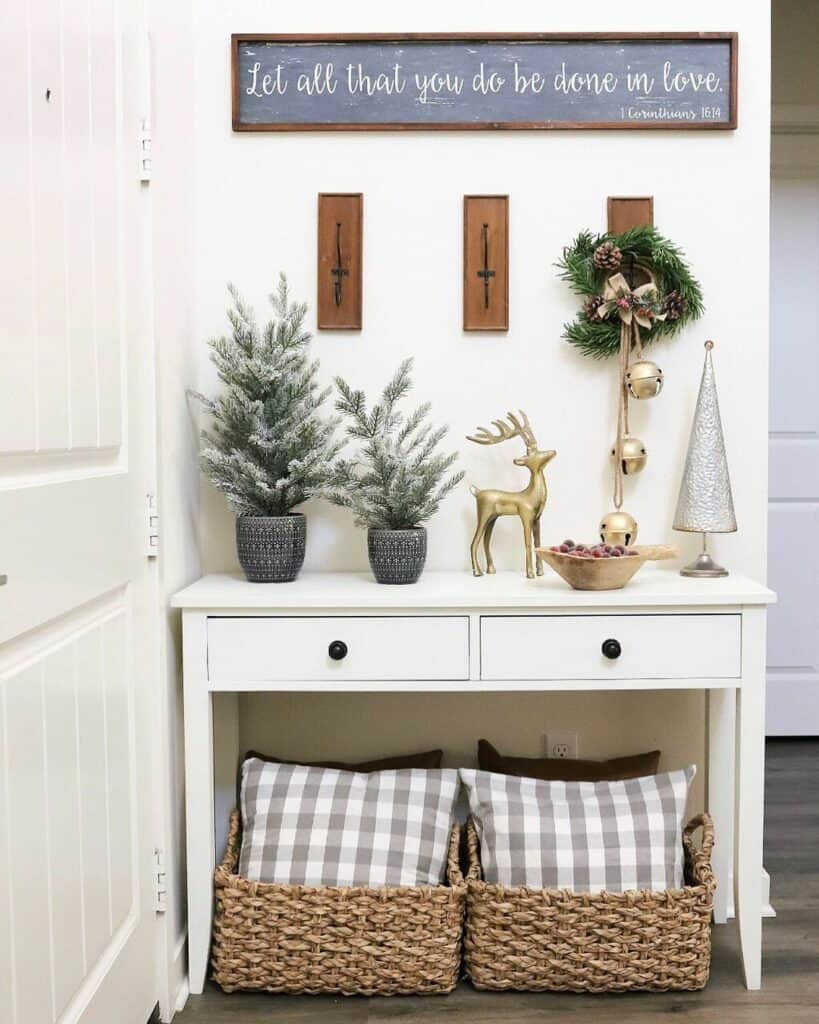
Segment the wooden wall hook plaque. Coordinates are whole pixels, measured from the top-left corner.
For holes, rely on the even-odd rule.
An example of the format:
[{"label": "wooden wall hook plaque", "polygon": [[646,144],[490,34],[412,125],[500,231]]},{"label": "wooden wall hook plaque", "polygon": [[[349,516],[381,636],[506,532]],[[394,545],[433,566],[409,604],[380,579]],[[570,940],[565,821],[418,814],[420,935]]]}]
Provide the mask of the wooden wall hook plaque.
[{"label": "wooden wall hook plaque", "polygon": [[509,228],[508,219],[509,197],[505,195],[466,195],[464,199],[463,322],[464,331],[508,331],[508,270]]},{"label": "wooden wall hook plaque", "polygon": [[362,326],[363,212],[363,193],[320,193],[318,197],[317,319],[317,328],[332,330],[360,330]]},{"label": "wooden wall hook plaque", "polygon": [[635,227],[654,226],[654,205],[653,196],[642,197],[608,197],[607,208],[608,230],[609,234],[620,234]]}]

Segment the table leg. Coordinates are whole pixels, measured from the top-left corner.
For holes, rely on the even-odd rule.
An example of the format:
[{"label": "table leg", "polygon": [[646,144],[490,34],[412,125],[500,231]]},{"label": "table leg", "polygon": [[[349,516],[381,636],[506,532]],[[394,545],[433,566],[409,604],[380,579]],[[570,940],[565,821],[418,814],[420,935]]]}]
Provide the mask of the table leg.
[{"label": "table leg", "polygon": [[211,695],[207,688],[206,643],[206,616],[201,613],[185,611],[184,616],[184,706],[186,835],[189,987],[192,994],[202,993],[205,982],[209,956],[213,899],[214,841],[213,764],[213,724]]},{"label": "table leg", "polygon": [[734,747],[736,692],[734,688],[709,689],[707,697],[708,745],[707,805],[715,825],[716,840],[712,856],[712,864],[717,883],[714,901],[714,922],[720,925],[726,923],[730,901],[733,870],[734,782],[735,756]]},{"label": "table leg", "polygon": [[737,698],[735,862],[736,909],[746,988],[754,990],[761,988],[762,885],[764,803],[765,633],[765,608],[746,608],[744,614],[742,650],[743,679]]}]

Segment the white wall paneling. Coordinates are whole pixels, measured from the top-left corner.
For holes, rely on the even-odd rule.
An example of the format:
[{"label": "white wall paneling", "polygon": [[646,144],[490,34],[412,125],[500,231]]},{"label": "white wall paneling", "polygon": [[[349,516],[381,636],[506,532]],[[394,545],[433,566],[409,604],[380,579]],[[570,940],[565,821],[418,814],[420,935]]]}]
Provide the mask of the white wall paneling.
[{"label": "white wall paneling", "polygon": [[[4,453],[92,451],[107,449],[111,459],[121,439],[121,357],[122,337],[119,155],[122,145],[117,4],[99,0],[86,4],[64,4],[54,0],[31,0],[15,5],[4,26],[3,51],[4,61],[3,122],[9,133],[7,167],[11,186],[3,192],[4,250],[10,255],[3,265],[4,321],[0,343],[5,373],[0,388],[0,448]],[[29,103],[19,102],[24,83]]]},{"label": "white wall paneling", "polygon": [[133,720],[127,633],[128,607],[120,602],[107,603],[87,621],[65,630],[54,642],[45,641],[33,656],[0,672],[4,754],[0,765],[0,788],[8,827],[8,849],[3,882],[6,911],[2,918],[0,947],[6,951],[1,970],[8,973],[10,983],[1,998],[12,997],[1,1019],[19,1024],[36,1024],[60,1018],[109,949],[115,936],[125,926],[133,929],[138,911],[133,860],[135,834]]},{"label": "white wall paneling", "polygon": [[[51,908],[50,923],[51,936],[53,1003],[57,1014],[61,1013],[87,972],[87,963],[84,909],[85,894],[97,881],[87,874],[83,860],[83,847],[99,843],[101,830],[99,823],[86,837],[82,830],[82,799],[79,768],[79,719],[77,705],[76,641],[57,648],[41,661],[42,734],[46,784],[45,806],[28,805],[27,816],[30,821],[43,816],[48,842],[49,862],[47,880]],[[128,765],[128,745],[116,753]],[[101,662],[96,668],[97,682],[101,682],[105,669]],[[106,790],[110,789],[110,779],[106,777],[102,780]],[[16,727],[13,717],[9,725]],[[33,687],[32,697],[39,688]]]},{"label": "white wall paneling", "polygon": [[37,450],[65,450],[71,447],[71,428],[68,383],[70,379],[66,308],[68,300],[64,225],[66,202],[63,173],[65,154],[63,131],[64,93],[60,0],[29,0],[28,11],[30,28],[29,53],[31,100],[30,104],[32,275],[37,357],[36,397],[38,413]]},{"label": "white wall paneling", "polygon": [[[12,145],[4,160],[13,187],[0,193],[0,297],[5,310],[0,343],[0,520],[3,530],[0,564],[8,582],[0,590],[0,816],[3,820],[0,893],[0,1018],[4,1024],[144,1024],[156,1000],[154,975],[153,834],[150,821],[151,731],[158,651],[146,611],[157,598],[145,555],[145,495],[154,480],[153,360],[146,314],[151,308],[145,254],[146,201],[137,177],[137,131],[145,79],[138,43],[144,30],[141,4],[107,0],[72,5],[53,0],[23,0],[9,8],[3,26],[0,95]],[[140,688],[132,689],[138,653]]]},{"label": "white wall paneling", "polygon": [[[121,303],[122,278],[118,271],[121,258],[122,233],[119,194],[120,180],[118,172],[123,144],[123,125],[118,116],[118,104],[121,100],[121,54],[115,44],[119,6],[107,0],[90,0],[92,43],[90,50],[91,108],[94,153],[92,173],[89,184],[93,191],[95,236],[94,240],[96,324],[98,443],[102,448],[120,444],[122,421],[120,406],[121,366],[121,345],[116,343],[123,325]],[[134,160],[137,125],[129,121],[126,127],[135,134],[125,144],[129,159]],[[129,235],[129,243],[136,246],[137,238]],[[115,83],[114,88],[106,87],[108,82]]]},{"label": "white wall paneling", "polygon": [[[6,751],[3,780],[7,792],[9,821],[17,825],[9,831],[9,901],[15,929],[10,939],[14,946],[14,1021],[46,1022],[54,1019],[53,962],[51,949],[49,899],[50,895],[47,830],[44,826],[47,813],[45,773],[45,747],[42,722],[42,686],[40,669],[36,666],[20,672],[3,686]],[[39,819],[39,827],[26,828],[26,824]]]},{"label": "white wall paneling", "polygon": [[33,450],[37,444],[37,408],[36,404],[37,352],[35,342],[32,268],[33,258],[31,217],[32,213],[30,116],[28,106],[20,101],[20,87],[30,81],[28,45],[29,30],[27,4],[19,4],[4,12],[4,30],[0,35],[0,48],[5,88],[0,89],[0,119],[4,133],[4,188],[0,196],[4,243],[8,244],[9,259],[4,259],[0,283],[0,294],[4,315],[0,321],[0,362],[3,368],[0,389],[0,448],[15,451]]},{"label": "white wall paneling", "polygon": [[12,937],[15,921],[12,904],[10,870],[12,841],[8,802],[10,788],[6,766],[8,762],[8,749],[5,702],[0,698],[0,772],[2,776],[0,787],[0,918],[6,925],[0,928],[0,1020],[9,1021],[14,1019],[16,999],[16,961]]}]

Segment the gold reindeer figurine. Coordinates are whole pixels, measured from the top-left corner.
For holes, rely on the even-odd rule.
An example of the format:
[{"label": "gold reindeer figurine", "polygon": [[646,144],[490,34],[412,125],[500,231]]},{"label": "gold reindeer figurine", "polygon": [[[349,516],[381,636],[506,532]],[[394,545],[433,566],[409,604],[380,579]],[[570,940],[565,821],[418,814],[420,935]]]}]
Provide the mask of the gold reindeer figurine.
[{"label": "gold reindeer figurine", "polygon": [[526,445],[526,455],[513,460],[515,465],[527,468],[530,474],[529,484],[524,490],[514,492],[470,487],[471,493],[476,496],[477,512],[477,526],[471,545],[471,559],[474,576],[483,575],[478,558],[478,548],[483,538],[487,574],[496,573],[490,549],[491,538],[496,521],[500,516],[515,515],[520,517],[523,528],[526,557],[526,576],[534,579],[533,561],[536,561],[537,576],[543,574],[542,559],[538,556],[533,560],[533,539],[535,549],[541,545],[540,520],[547,498],[547,489],[544,476],[544,467],[557,453],[553,450],[543,451],[539,449],[527,415],[521,411],[518,416],[510,412],[507,416],[509,423],[499,419],[492,422],[498,430],[497,435],[481,426],[468,440],[485,445],[497,444],[519,436]]}]

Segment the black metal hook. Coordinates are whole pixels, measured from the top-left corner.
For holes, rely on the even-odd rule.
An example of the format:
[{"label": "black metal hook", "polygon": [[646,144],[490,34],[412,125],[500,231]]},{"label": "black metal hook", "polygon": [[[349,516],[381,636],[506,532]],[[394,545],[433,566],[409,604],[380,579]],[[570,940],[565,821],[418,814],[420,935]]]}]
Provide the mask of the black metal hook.
[{"label": "black metal hook", "polygon": [[331,269],[331,274],[334,278],[334,289],[335,303],[337,307],[341,305],[343,297],[343,289],[342,278],[349,275],[349,270],[342,266],[341,231],[341,222],[336,222],[336,266]]},{"label": "black metal hook", "polygon": [[489,258],[488,245],[489,227],[488,223],[484,223],[482,227],[483,257],[483,269],[477,271],[477,276],[483,279],[484,291],[484,308],[489,309],[489,279],[495,276],[495,270],[489,269]]}]

